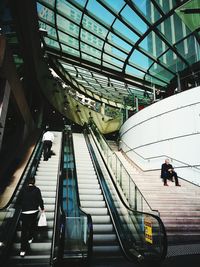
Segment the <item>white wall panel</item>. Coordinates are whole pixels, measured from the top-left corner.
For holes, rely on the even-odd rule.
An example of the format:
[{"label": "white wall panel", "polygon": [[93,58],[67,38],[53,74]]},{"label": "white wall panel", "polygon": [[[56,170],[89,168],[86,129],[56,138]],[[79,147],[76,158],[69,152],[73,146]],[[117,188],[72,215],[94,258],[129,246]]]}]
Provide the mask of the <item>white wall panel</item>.
[{"label": "white wall panel", "polygon": [[[121,140],[121,148],[126,151],[130,158],[144,170],[159,169],[162,163],[166,157],[173,158],[173,165],[178,168],[179,175],[185,176],[183,178],[194,182],[200,184],[200,171],[194,168],[185,168],[186,164],[193,165],[200,165],[200,87],[199,87],[174,95],[156,103],[140,111],[127,120],[121,128],[120,132]],[[131,152],[129,148],[133,149]]]}]

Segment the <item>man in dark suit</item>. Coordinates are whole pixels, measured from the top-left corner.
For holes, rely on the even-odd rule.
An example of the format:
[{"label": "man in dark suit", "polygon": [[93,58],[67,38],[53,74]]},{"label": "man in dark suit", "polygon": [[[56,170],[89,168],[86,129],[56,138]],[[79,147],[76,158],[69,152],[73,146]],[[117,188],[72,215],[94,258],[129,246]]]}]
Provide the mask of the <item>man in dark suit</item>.
[{"label": "man in dark suit", "polygon": [[169,163],[169,159],[167,159],[166,158],[165,163],[162,164],[161,171],[161,178],[162,178],[164,182],[164,186],[168,186],[167,181],[167,179],[169,179],[173,181],[173,177],[175,180],[175,185],[178,186],[182,186],[179,183],[178,179],[177,174],[174,170],[173,166]]}]

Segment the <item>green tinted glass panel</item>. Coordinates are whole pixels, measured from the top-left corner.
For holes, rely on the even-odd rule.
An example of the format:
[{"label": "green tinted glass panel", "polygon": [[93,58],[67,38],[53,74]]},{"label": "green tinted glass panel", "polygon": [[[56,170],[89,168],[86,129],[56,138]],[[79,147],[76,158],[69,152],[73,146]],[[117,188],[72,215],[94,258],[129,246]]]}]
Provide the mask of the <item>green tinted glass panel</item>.
[{"label": "green tinted glass panel", "polygon": [[167,82],[168,83],[174,76],[174,75],[159,65],[160,64],[155,63],[150,67],[149,72],[151,75],[156,77]]},{"label": "green tinted glass panel", "polygon": [[176,45],[176,47],[179,52],[186,60],[189,64],[192,64],[194,62],[199,61],[200,57],[200,50],[198,44],[195,45],[194,36],[191,36],[185,39],[181,42]]},{"label": "green tinted glass panel", "polygon": [[111,14],[108,10],[101,5],[95,0],[91,1],[89,1],[87,7],[88,11],[89,11],[96,16],[101,20],[110,25],[111,25],[113,21],[115,18],[115,16]]},{"label": "green tinted glass panel", "polygon": [[187,26],[191,31],[195,31],[194,30],[199,28],[200,26],[200,16],[199,12],[186,12],[192,10],[196,10],[200,9],[200,1],[198,0],[192,0],[187,2],[184,5],[177,9],[176,10],[177,14],[181,19]]},{"label": "green tinted glass panel", "polygon": [[126,41],[126,39],[129,43],[129,44],[133,42],[135,42],[140,38],[132,31],[119,20],[116,20],[113,26],[113,28],[120,32],[121,38]]},{"label": "green tinted glass panel", "polygon": [[[147,26],[143,20],[128,6],[126,6],[122,11],[121,13],[123,17],[127,18],[126,19],[129,23],[131,25],[135,28],[136,28],[136,32],[137,31],[141,34],[145,32],[147,30]],[[137,26],[137,27],[134,26],[138,25]]]},{"label": "green tinted glass panel", "polygon": [[[54,50],[54,54],[62,52],[67,60],[73,62],[73,64],[66,66],[62,60],[61,64],[66,68],[66,72],[71,72],[74,64],[75,68],[73,75],[78,82],[85,84],[86,80],[79,79],[76,75],[77,70],[77,66],[82,60],[87,61],[85,72],[92,77],[90,70],[95,63],[95,69],[99,65],[101,72],[107,75],[109,70],[114,73],[118,72],[118,76],[130,75],[133,82],[138,85],[140,91],[142,85],[149,89],[155,84],[155,86],[160,85],[165,87],[176,76],[176,72],[182,70],[190,65],[199,61],[199,45],[191,31],[199,27],[199,14],[185,14],[181,9],[199,8],[199,0],[190,0],[181,7],[181,1],[169,0],[171,1],[157,0],[133,0],[129,1],[121,0],[59,0],[55,1],[51,0],[37,0],[37,7],[40,29],[43,34],[41,41],[45,42],[45,47]],[[94,86],[95,81],[91,82],[87,86],[88,90],[107,96],[109,88],[105,90],[98,85]],[[123,97],[120,92],[129,93],[126,85],[121,86],[121,90],[115,85],[110,89],[115,98]],[[105,78],[105,85],[109,81]],[[82,72],[83,68],[78,70]],[[181,8],[177,8],[179,4]]]},{"label": "green tinted glass panel", "polygon": [[135,50],[132,54],[129,61],[136,65],[143,67],[144,69],[150,67],[148,66],[152,63],[151,62],[148,57],[143,54],[137,50]]},{"label": "green tinted glass panel", "polygon": [[126,68],[126,73],[130,75],[135,75],[133,76],[142,77],[140,78],[144,77],[144,73],[140,71],[135,68],[134,68],[129,65],[127,65]]}]

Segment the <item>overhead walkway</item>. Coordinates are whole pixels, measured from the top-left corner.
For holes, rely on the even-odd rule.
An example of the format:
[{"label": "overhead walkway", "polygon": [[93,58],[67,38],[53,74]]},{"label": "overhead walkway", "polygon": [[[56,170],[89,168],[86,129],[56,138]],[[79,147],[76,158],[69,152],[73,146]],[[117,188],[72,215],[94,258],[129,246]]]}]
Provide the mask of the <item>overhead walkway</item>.
[{"label": "overhead walkway", "polygon": [[[13,200],[10,205],[4,212],[6,215],[6,210],[10,213],[13,212],[13,217],[11,216],[8,217],[8,212],[4,219],[4,220],[1,224],[1,229],[6,229],[2,226],[6,225],[6,217],[9,222],[8,227],[12,226],[14,229],[16,226],[16,231],[17,232],[13,231],[13,238],[10,242],[5,240],[5,246],[9,246],[6,258],[4,256],[5,264],[1,266],[38,266],[51,266],[53,256],[55,231],[56,217],[55,213],[57,202],[57,188],[59,183],[59,179],[61,151],[61,142],[62,132],[53,132],[55,137],[54,142],[52,146],[52,150],[54,153],[48,161],[43,161],[43,157],[41,154],[41,149],[39,153],[40,155],[39,163],[36,168],[35,176],[36,180],[36,184],[41,190],[42,195],[44,202],[45,211],[47,219],[47,225],[44,229],[38,230],[36,237],[31,244],[24,258],[19,257],[20,248],[21,226],[19,219],[20,211],[16,217],[15,214],[17,210],[16,201],[16,196]],[[19,188],[19,194],[21,189]]]},{"label": "overhead walkway", "polygon": [[[161,259],[164,248],[164,235],[163,230],[156,218],[158,217],[149,214],[137,213],[137,214],[128,209],[123,203],[122,198],[119,197],[119,193],[115,187],[103,160],[91,136],[86,137],[82,134],[73,134],[73,138],[75,155],[75,160],[77,172],[78,186],[81,207],[86,213],[90,213],[92,215],[93,227],[93,247],[92,266],[105,266],[102,264],[111,264],[108,266],[137,266],[142,259],[150,263],[153,259],[156,267],[156,259],[162,260]],[[155,228],[154,245],[150,246],[145,242],[144,229],[144,222],[145,216],[150,216],[154,224]],[[136,262],[135,263],[130,263],[131,260]]]}]

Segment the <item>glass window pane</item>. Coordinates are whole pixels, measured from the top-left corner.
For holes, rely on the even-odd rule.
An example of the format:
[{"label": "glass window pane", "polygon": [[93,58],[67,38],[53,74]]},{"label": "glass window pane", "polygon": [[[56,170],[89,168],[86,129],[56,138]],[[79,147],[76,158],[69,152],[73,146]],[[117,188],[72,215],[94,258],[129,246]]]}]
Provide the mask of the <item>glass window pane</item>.
[{"label": "glass window pane", "polygon": [[120,68],[116,66],[114,66],[106,62],[103,62],[103,66],[110,68],[114,70],[121,71],[121,68]]},{"label": "glass window pane", "polygon": [[45,42],[47,45],[57,49],[60,49],[59,43],[58,42],[47,37],[44,37]]},{"label": "glass window pane", "polygon": [[44,6],[42,4],[46,5],[51,8],[54,8],[55,4],[55,0],[48,1],[48,2],[44,0],[40,0],[40,3],[37,3],[37,10],[40,11],[41,6]]},{"label": "glass window pane", "polygon": [[72,55],[79,56],[80,56],[80,55],[79,51],[74,49],[71,47],[66,46],[62,44],[61,43],[62,50],[66,53],[68,53]]},{"label": "glass window pane", "polygon": [[54,18],[54,12],[50,9],[44,6],[40,5],[40,12],[38,13],[39,17],[48,22],[54,23],[55,19]]},{"label": "glass window pane", "polygon": [[81,16],[82,16],[82,12],[66,1],[57,1],[57,9],[58,13],[64,15],[62,16],[67,17],[69,18],[75,22],[79,24],[80,24]]},{"label": "glass window pane", "polygon": [[132,54],[129,60],[129,62],[130,62],[136,65],[140,66],[144,68],[148,68],[149,66],[152,62],[149,58],[137,50],[135,50]]},{"label": "glass window pane", "polygon": [[167,50],[168,47],[166,45],[155,33],[156,32],[150,32],[146,38],[145,42],[143,42],[139,45],[142,46],[144,48],[147,44],[147,51],[151,53],[152,56],[156,58],[160,56],[163,52]]},{"label": "glass window pane", "polygon": [[147,74],[145,76],[145,80],[146,80],[152,83],[153,84],[151,85],[156,84],[164,87],[168,84],[166,83],[165,82],[155,78],[156,77],[151,76]]},{"label": "glass window pane", "polygon": [[131,25],[137,29],[140,33],[144,33],[147,29],[147,26],[143,20],[128,6],[126,6],[122,11],[121,13],[123,17],[124,16],[129,23]]},{"label": "glass window pane", "polygon": [[134,68],[129,65],[127,65],[126,68],[125,73],[127,74],[136,76],[141,78],[144,77],[144,73]]},{"label": "glass window pane", "polygon": [[71,22],[59,15],[57,15],[57,24],[59,29],[65,32],[67,32],[74,36],[78,38],[79,32],[79,27],[75,24],[72,22]]},{"label": "glass window pane", "polygon": [[180,54],[187,60],[189,64],[194,64],[192,63],[196,62],[200,60],[200,49],[195,45],[195,41],[194,36],[190,36],[184,40],[183,41],[179,43],[175,46]]},{"label": "glass window pane", "polygon": [[86,4],[87,0],[74,0],[72,1],[77,2],[77,4],[81,5],[83,8]]},{"label": "glass window pane", "polygon": [[113,25],[113,28],[120,32],[121,37],[126,40],[126,38],[129,42],[130,43],[134,43],[139,39],[138,35],[137,35],[127,27],[121,22],[118,20],[117,19]]},{"label": "glass window pane", "polygon": [[158,6],[160,6],[160,7],[164,13],[168,13],[176,4],[174,0],[173,1],[169,1],[163,0],[164,1],[156,0],[154,1],[157,2]]},{"label": "glass window pane", "polygon": [[107,3],[105,4],[109,6],[110,5],[114,11],[118,13],[120,11],[124,4],[124,0],[118,0],[114,2],[114,6],[112,3],[113,2],[109,0],[105,0],[103,1]]},{"label": "glass window pane", "polygon": [[131,51],[132,46],[128,44],[117,36],[115,34],[109,33],[108,37],[109,41],[109,43],[114,45],[126,52],[129,53],[130,49]]},{"label": "glass window pane", "polygon": [[119,50],[106,43],[105,46],[104,50],[111,55],[111,54],[116,56],[117,58],[122,60],[122,61],[126,59],[127,55]]},{"label": "glass window pane", "polygon": [[94,33],[100,36],[99,37],[105,38],[108,32],[108,30],[104,27],[98,23],[97,22],[86,15],[84,15],[83,20],[83,28],[87,29],[92,32],[96,32]]},{"label": "glass window pane", "polygon": [[177,15],[173,15],[168,18],[157,27],[167,41],[168,42],[172,45],[176,43],[178,41],[183,38],[187,35],[187,32],[185,26]]},{"label": "glass window pane", "polygon": [[103,60],[107,62],[107,63],[111,63],[111,64],[115,66],[113,67],[118,67],[122,68],[123,66],[123,62],[120,61],[115,58],[108,55],[104,53],[103,56]]},{"label": "glass window pane", "polygon": [[52,27],[43,22],[39,22],[40,28],[47,31],[48,36],[53,38],[57,39],[56,31],[55,28]]},{"label": "glass window pane", "polygon": [[98,16],[101,20],[110,25],[112,24],[112,23],[115,18],[110,12],[101,5],[95,0],[91,1],[89,1],[87,5],[87,9],[96,16]]},{"label": "glass window pane", "polygon": [[156,77],[169,83],[170,81],[174,76],[173,74],[169,72],[161,66],[159,64],[155,63],[150,67],[149,72],[151,75]]},{"label": "glass window pane", "polygon": [[88,60],[97,64],[100,64],[101,62],[101,61],[97,59],[92,56],[88,55],[84,53],[81,53],[83,59]]},{"label": "glass window pane", "polygon": [[136,6],[139,10],[142,15],[151,23],[153,23],[157,21],[157,20],[161,18],[161,15],[156,8],[151,2],[152,1],[146,0],[132,0],[132,1]]}]

